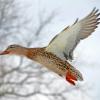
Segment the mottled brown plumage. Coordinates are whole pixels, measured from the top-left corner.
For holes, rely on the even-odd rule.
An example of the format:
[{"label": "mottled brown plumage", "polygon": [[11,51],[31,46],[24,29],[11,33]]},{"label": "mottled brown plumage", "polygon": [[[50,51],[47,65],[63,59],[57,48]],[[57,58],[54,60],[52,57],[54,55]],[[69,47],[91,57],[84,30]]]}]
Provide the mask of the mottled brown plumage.
[{"label": "mottled brown plumage", "polygon": [[[70,81],[69,78],[67,79],[66,76],[67,73],[70,73],[70,76],[73,77],[77,77],[77,80],[83,80],[83,78],[80,72],[77,70],[70,64],[66,61],[64,61],[58,57],[54,54],[50,53],[52,52],[47,52],[45,47],[43,48],[28,48],[17,45],[13,45],[9,46],[2,54],[1,52],[1,55],[6,54],[13,54],[25,56],[30,59],[40,63],[45,66],[49,69],[53,71],[59,75],[66,78],[68,81]],[[76,83],[72,82],[73,85]],[[75,78],[74,80],[76,80]]]}]

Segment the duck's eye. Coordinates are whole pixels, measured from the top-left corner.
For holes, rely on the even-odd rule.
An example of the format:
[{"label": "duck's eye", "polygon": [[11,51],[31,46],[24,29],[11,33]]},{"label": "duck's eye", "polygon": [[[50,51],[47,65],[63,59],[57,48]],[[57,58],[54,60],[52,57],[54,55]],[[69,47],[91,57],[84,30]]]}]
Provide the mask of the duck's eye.
[{"label": "duck's eye", "polygon": [[15,46],[13,45],[11,45],[10,48],[15,48]]}]

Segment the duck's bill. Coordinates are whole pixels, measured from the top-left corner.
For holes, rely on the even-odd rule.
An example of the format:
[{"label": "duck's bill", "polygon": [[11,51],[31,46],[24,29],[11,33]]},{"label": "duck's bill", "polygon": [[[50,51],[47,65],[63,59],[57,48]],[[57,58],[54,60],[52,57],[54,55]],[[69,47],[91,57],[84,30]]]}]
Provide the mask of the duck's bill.
[{"label": "duck's bill", "polygon": [[0,53],[0,55],[10,54],[9,53],[8,51],[4,51]]}]

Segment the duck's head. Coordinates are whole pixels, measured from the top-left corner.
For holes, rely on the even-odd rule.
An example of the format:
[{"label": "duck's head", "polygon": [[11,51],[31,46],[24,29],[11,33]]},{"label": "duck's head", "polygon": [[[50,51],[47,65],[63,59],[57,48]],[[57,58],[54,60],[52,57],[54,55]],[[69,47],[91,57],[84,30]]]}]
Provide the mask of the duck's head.
[{"label": "duck's head", "polygon": [[19,55],[23,55],[26,51],[26,48],[19,45],[13,44],[15,45],[9,45],[7,48],[7,49],[0,53],[0,55],[13,54]]}]

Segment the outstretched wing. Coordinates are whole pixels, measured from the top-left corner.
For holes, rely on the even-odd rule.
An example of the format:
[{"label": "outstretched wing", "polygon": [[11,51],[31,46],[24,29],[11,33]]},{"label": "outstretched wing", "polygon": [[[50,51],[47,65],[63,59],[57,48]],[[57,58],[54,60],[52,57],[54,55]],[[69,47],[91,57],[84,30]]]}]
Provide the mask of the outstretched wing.
[{"label": "outstretched wing", "polygon": [[86,17],[79,21],[77,20],[79,19],[76,20],[72,26],[66,28],[59,34],[55,37],[53,39],[48,46],[47,45],[46,51],[54,53],[54,54],[64,60],[68,59],[72,59],[72,56],[73,52],[77,45],[80,41],[81,40],[88,37],[90,34],[91,36],[92,31],[93,33],[97,27],[97,26],[100,22],[99,23],[100,18],[97,17],[100,15],[100,13],[98,13],[99,10],[95,8],[91,11],[91,13],[86,16]]}]

